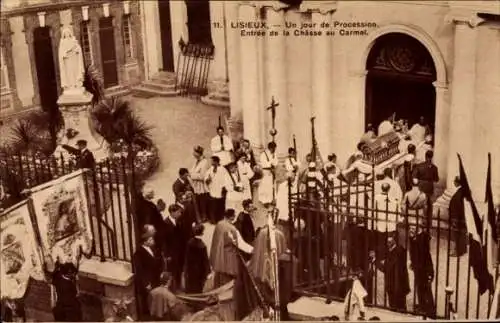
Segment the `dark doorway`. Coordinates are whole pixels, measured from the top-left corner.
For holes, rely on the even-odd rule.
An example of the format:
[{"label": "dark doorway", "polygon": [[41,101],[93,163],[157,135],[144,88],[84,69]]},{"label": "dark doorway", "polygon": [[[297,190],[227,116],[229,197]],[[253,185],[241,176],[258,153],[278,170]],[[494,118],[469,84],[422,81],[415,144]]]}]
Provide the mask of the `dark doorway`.
[{"label": "dark doorway", "polygon": [[53,54],[51,37],[50,34],[50,27],[39,27],[34,30],[34,45],[35,61],[37,76],[40,99],[40,104],[43,109],[47,111],[54,111],[58,108],[57,104],[58,96],[58,88]]},{"label": "dark doorway", "polygon": [[169,0],[163,0],[159,2],[159,10],[160,30],[162,53],[163,70],[166,71],[174,72],[174,64],[172,42],[171,26],[170,5]]},{"label": "dark doorway", "polygon": [[101,54],[103,74],[104,83],[104,87],[107,88],[118,85],[118,78],[117,65],[115,43],[113,21],[113,17],[108,17],[106,18],[101,18],[99,21],[99,31]]},{"label": "dark doorway", "polygon": [[210,6],[208,0],[186,0],[188,22],[187,23],[188,26],[189,42],[195,44],[203,44],[207,45],[212,43],[211,35],[210,14]]},{"label": "dark doorway", "polygon": [[367,62],[368,73],[366,83],[366,111],[365,125],[371,123],[376,127],[395,112],[396,120],[407,119],[410,127],[418,121],[420,116],[424,117],[433,132],[434,131],[435,113],[435,89],[432,83],[436,80],[436,72],[432,57],[424,46],[414,38],[400,33],[392,33],[380,37],[376,42],[370,52]]}]

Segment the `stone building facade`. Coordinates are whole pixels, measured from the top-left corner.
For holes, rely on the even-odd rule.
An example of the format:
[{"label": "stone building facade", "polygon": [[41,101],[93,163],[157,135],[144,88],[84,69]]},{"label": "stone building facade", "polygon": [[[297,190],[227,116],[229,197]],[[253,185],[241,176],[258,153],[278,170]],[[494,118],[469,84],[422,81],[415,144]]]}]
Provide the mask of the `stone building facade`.
[{"label": "stone building facade", "polygon": [[71,28],[74,35],[81,45],[85,64],[94,64],[104,77],[104,84],[108,91],[122,92],[144,79],[144,66],[139,5],[138,1],[127,1],[31,0],[11,0],[2,2],[1,36],[2,69],[1,116],[48,104],[55,104],[61,92],[59,73],[58,49],[62,28]]},{"label": "stone building facade", "polygon": [[[232,117],[243,120],[244,135],[260,148],[272,139],[269,133],[271,118],[267,109],[273,96],[279,103],[276,120],[278,150],[283,156],[292,142],[292,136],[296,134],[299,157],[303,158],[311,146],[310,117],[316,116],[316,135],[320,150],[324,154],[335,152],[341,165],[353,154],[368,122],[377,125],[395,111],[398,118],[408,118],[412,124],[423,114],[430,123],[435,136],[435,162],[439,168],[441,184],[450,186],[458,171],[457,152],[461,155],[478,199],[484,199],[485,178],[488,152],[492,154],[492,167],[496,193],[500,199],[500,145],[493,144],[500,135],[500,7],[498,1],[321,1],[241,1],[225,3],[227,29],[229,85]],[[265,22],[269,27],[266,36],[242,36],[242,29],[229,25],[236,21]],[[322,36],[309,36],[301,33],[301,24],[317,26],[303,29],[311,32],[322,30]],[[327,22],[331,28],[317,28]],[[278,31],[276,35],[270,36],[270,30]],[[284,37],[284,30],[291,33]]]}]

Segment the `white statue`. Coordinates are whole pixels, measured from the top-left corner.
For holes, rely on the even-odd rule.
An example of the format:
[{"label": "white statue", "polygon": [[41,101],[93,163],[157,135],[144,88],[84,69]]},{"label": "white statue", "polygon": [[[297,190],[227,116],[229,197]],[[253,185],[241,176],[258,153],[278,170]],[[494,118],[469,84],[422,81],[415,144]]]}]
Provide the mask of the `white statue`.
[{"label": "white statue", "polygon": [[70,28],[63,29],[59,47],[59,58],[60,72],[61,86],[65,93],[70,92],[83,92],[84,65],[81,46],[78,43]]}]

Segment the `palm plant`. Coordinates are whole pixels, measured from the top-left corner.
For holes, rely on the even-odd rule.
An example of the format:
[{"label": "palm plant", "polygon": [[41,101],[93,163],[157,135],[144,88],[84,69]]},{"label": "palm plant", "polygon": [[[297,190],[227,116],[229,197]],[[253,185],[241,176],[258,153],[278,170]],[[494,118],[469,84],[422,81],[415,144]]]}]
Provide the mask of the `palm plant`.
[{"label": "palm plant", "polygon": [[85,66],[84,72],[84,76],[83,85],[87,92],[91,93],[93,96],[92,101],[92,105],[94,105],[101,101],[104,97],[104,92],[103,79],[98,69],[92,64]]},{"label": "palm plant", "polygon": [[41,146],[43,146],[43,136],[41,136],[40,128],[33,123],[29,118],[25,118],[23,119],[19,119],[11,128],[10,145],[14,151],[21,153],[25,153],[30,154],[35,152],[40,151]]},{"label": "palm plant", "polygon": [[95,105],[91,115],[96,122],[96,130],[109,144],[115,144],[121,141],[126,145],[129,158],[133,159],[136,153],[133,148],[136,146],[143,148],[148,148],[152,146],[151,127],[141,120],[138,116],[134,114],[129,102],[115,97],[102,100]]}]

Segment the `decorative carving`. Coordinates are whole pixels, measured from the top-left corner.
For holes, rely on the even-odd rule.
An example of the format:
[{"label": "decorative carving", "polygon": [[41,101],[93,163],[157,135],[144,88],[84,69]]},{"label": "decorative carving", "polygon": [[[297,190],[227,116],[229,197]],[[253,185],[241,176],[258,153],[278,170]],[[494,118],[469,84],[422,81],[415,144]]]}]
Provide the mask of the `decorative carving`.
[{"label": "decorative carving", "polygon": [[432,58],[426,48],[416,40],[408,36],[399,34],[389,34],[380,38],[373,47],[368,58],[367,67],[370,70],[380,70],[390,72],[416,75],[423,77],[435,78],[436,73]]},{"label": "decorative carving", "polygon": [[416,64],[414,55],[411,49],[405,46],[395,46],[391,47],[387,50],[388,60],[390,64],[395,70],[399,72],[406,73],[410,72],[414,69]]}]

